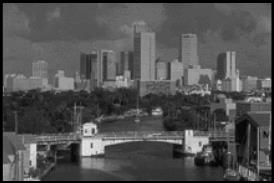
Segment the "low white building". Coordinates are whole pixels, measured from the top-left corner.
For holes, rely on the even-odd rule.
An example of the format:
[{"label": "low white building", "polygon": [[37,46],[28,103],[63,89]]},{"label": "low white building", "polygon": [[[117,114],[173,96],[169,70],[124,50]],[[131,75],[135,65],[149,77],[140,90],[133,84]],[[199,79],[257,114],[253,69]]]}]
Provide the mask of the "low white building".
[{"label": "low white building", "polygon": [[90,123],[85,123],[83,126],[83,131],[82,133],[83,137],[88,137],[93,136],[98,133],[98,129],[96,124],[92,122],[88,122]]}]

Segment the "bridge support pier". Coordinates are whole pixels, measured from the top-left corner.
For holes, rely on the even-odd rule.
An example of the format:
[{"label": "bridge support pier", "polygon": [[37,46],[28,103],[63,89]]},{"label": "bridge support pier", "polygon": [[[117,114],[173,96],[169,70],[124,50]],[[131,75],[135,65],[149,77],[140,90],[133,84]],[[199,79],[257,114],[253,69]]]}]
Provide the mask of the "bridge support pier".
[{"label": "bridge support pier", "polygon": [[70,153],[71,161],[74,162],[79,160],[80,154],[80,145],[78,144],[71,144],[70,149],[71,149]]},{"label": "bridge support pier", "polygon": [[105,152],[105,144],[102,138],[83,138],[81,142],[81,156],[88,157],[92,156],[103,155]]}]

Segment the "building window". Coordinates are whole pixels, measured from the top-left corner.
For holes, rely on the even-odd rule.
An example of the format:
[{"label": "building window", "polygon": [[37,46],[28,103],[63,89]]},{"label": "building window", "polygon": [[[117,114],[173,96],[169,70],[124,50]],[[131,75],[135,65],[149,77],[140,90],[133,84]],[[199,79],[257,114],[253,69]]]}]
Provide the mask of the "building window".
[{"label": "building window", "polygon": [[32,165],[32,161],[30,159],[29,164],[31,167]]},{"label": "building window", "polygon": [[96,129],[92,128],[92,134],[95,134],[95,130]]},{"label": "building window", "polygon": [[85,132],[86,135],[88,132],[88,130],[86,128],[84,132]]},{"label": "building window", "polygon": [[202,142],[199,142],[199,147],[203,146],[202,145]]},{"label": "building window", "polygon": [[90,144],[91,150],[93,147],[93,143]]}]

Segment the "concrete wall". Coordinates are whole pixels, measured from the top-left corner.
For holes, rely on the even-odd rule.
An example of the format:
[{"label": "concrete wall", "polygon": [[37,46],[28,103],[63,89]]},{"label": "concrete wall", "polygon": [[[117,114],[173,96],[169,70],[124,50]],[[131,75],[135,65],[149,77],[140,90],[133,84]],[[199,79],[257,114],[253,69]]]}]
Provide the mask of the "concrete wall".
[{"label": "concrete wall", "polygon": [[33,143],[31,143],[30,145],[29,143],[30,149],[30,154],[29,158],[30,162],[30,167],[32,167],[36,169],[37,167],[37,144]]},{"label": "concrete wall", "polygon": [[81,150],[81,156],[90,156],[95,155],[104,154],[104,144],[101,138],[94,138],[90,137],[92,138],[82,138],[81,143],[81,148],[80,146]]}]

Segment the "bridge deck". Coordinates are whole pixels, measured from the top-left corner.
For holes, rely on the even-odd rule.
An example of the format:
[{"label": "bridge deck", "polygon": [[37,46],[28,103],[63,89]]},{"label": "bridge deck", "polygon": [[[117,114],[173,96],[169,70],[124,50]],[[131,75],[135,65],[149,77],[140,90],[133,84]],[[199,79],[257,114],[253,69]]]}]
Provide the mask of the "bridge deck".
[{"label": "bridge deck", "polygon": [[[146,140],[152,139],[159,140],[163,139],[180,140],[184,139],[184,131],[144,131],[140,132],[134,131],[128,131],[124,132],[111,132],[99,133],[92,137],[97,138],[101,138],[104,140],[114,140],[123,139],[134,140],[141,139]],[[36,135],[32,136],[33,140],[34,141],[41,144],[46,143],[55,143],[57,144],[69,142],[77,142],[79,143],[82,137],[80,134],[70,133],[66,133],[68,134],[49,134],[39,135],[41,136]],[[216,132],[208,131],[194,131],[194,136],[208,136],[211,142],[212,141],[234,141],[235,137],[233,133],[227,133],[223,131],[214,131]]]}]

